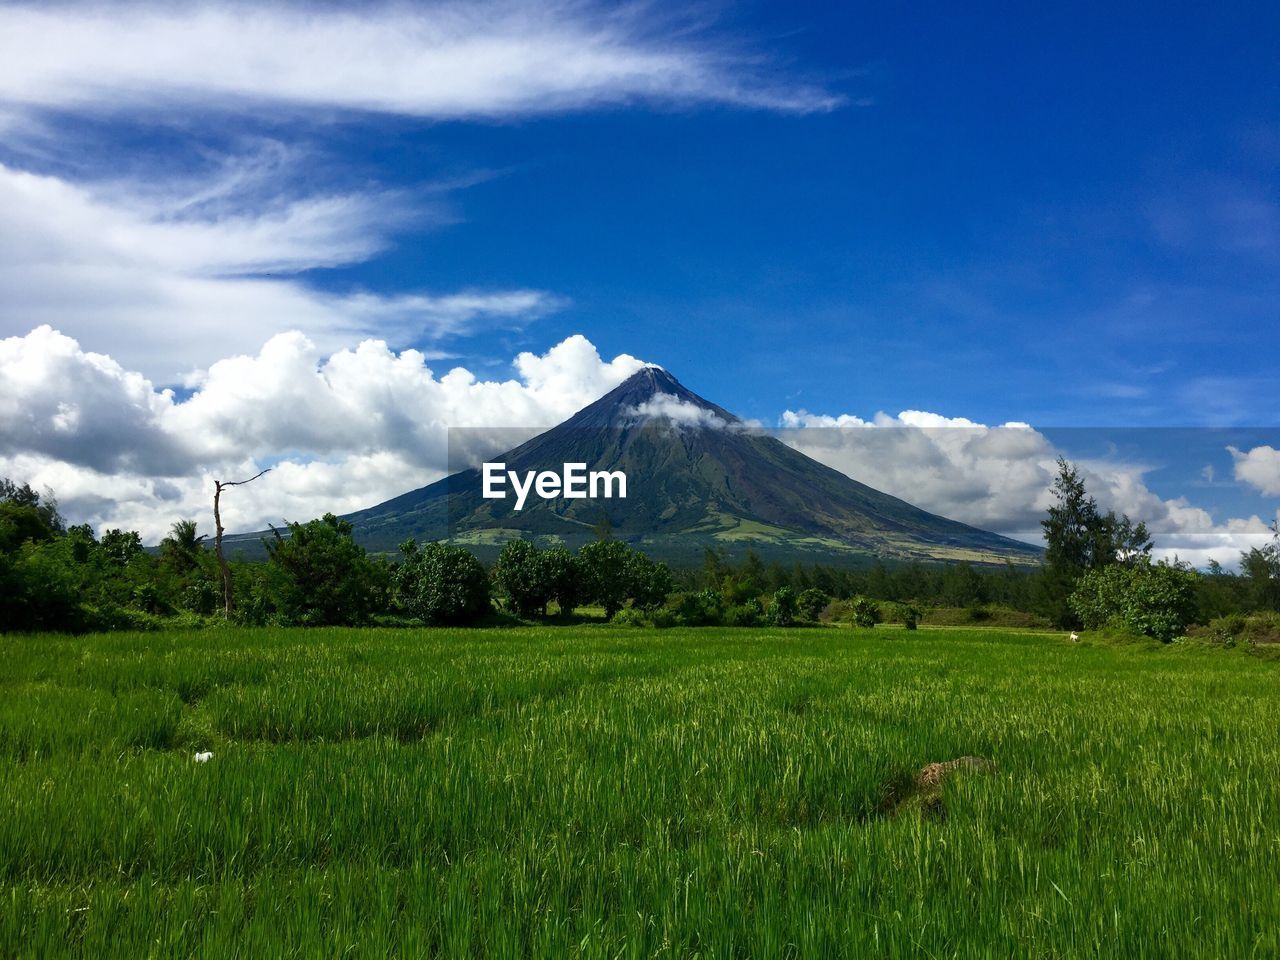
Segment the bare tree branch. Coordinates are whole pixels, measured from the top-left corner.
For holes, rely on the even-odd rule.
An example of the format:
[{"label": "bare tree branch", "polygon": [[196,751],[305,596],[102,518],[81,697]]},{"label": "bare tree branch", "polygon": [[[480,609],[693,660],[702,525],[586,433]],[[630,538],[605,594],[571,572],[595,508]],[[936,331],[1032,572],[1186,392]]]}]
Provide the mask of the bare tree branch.
[{"label": "bare tree branch", "polygon": [[238,481],[227,481],[215,480],[214,510],[215,522],[215,552],[222,576],[224,591],[224,619],[229,620],[233,609],[233,583],[230,568],[224,557],[222,546],[224,531],[220,511],[220,498],[224,488],[248,484],[271,471],[268,467],[249,479]]}]

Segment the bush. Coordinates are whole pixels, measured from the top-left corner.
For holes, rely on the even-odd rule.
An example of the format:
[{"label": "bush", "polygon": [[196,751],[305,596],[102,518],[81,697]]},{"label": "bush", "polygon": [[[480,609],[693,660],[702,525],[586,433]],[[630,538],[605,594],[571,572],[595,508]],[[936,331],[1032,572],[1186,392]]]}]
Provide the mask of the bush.
[{"label": "bush", "polygon": [[872,628],[882,621],[882,614],[878,602],[866,597],[857,597],[851,602],[852,622],[860,628]]},{"label": "bush", "polygon": [[202,615],[210,615],[216,610],[223,598],[220,589],[212,582],[208,580],[200,580],[185,587],[182,591],[180,605],[186,610]]},{"label": "bush", "polygon": [[670,628],[678,625],[678,621],[675,615],[669,609],[663,608],[659,608],[652,611],[649,616],[652,624],[655,628],[662,629]]},{"label": "bush", "polygon": [[1163,562],[1154,564],[1142,561],[1129,566],[1114,565],[1087,572],[1079,581],[1069,600],[1071,608],[1080,618],[1086,628],[1095,629],[1108,625],[1123,627],[1167,643],[1184,633],[1195,612],[1197,574],[1188,568]]},{"label": "bush", "polygon": [[86,629],[97,631],[122,630],[133,631],[154,631],[166,626],[164,619],[137,609],[106,603],[99,605],[86,605],[84,609],[84,625]]},{"label": "bush", "polygon": [[781,586],[775,593],[769,611],[769,620],[771,624],[781,627],[786,627],[794,624],[798,615],[798,599],[790,586]]},{"label": "bush", "polygon": [[1025,628],[1044,628],[1051,625],[1049,619],[1036,614],[997,605],[985,605],[981,607],[926,607],[921,613],[920,622],[938,625],[963,626],[979,624],[990,626]]},{"label": "bush", "polygon": [[920,616],[920,612],[914,605],[902,603],[893,604],[892,613],[892,617],[894,621],[900,623],[908,630],[916,630]]},{"label": "bush", "polygon": [[678,593],[671,596],[668,601],[668,608],[679,623],[689,626],[706,626],[723,624],[724,604],[720,594],[710,588],[696,593]]},{"label": "bush", "polygon": [[466,549],[440,542],[431,542],[420,547],[411,539],[400,546],[404,557],[392,578],[397,603],[404,611],[428,624],[471,624],[492,612],[489,589],[489,579],[481,562]]},{"label": "bush", "polygon": [[1206,625],[1190,628],[1186,633],[1192,638],[1231,647],[1242,645],[1251,648],[1261,645],[1280,644],[1280,614],[1273,612],[1261,612],[1246,616],[1238,614],[1215,618]]},{"label": "bush", "polygon": [[625,607],[617,612],[611,619],[611,622],[617,625],[635,627],[643,627],[649,625],[644,611],[634,607]]},{"label": "bush", "polygon": [[735,627],[749,627],[758,625],[762,619],[764,611],[758,599],[750,598],[744,603],[727,607],[724,616],[725,625]]},{"label": "bush", "polygon": [[823,611],[830,601],[829,595],[824,591],[815,587],[810,587],[800,593],[797,601],[799,618],[813,623],[819,620]]},{"label": "bush", "polygon": [[58,543],[37,543],[29,540],[16,552],[8,554],[0,552],[0,631],[29,630],[78,631],[88,627],[86,613],[81,604],[82,587],[60,551]]}]

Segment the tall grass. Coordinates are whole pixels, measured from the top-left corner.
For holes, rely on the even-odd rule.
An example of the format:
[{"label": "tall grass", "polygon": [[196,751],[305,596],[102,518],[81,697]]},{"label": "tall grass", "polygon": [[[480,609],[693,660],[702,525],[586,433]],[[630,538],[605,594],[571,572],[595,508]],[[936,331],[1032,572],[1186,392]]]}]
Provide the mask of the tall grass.
[{"label": "tall grass", "polygon": [[[0,639],[0,956],[586,956],[590,957],[1039,956],[1280,956],[1280,666],[1235,653],[1084,646],[994,631],[678,630],[654,632],[587,627],[485,631],[246,631]],[[949,781],[939,807],[893,803],[923,763],[967,755],[990,757],[998,771]],[[213,750],[209,764],[193,763],[194,750]]]}]

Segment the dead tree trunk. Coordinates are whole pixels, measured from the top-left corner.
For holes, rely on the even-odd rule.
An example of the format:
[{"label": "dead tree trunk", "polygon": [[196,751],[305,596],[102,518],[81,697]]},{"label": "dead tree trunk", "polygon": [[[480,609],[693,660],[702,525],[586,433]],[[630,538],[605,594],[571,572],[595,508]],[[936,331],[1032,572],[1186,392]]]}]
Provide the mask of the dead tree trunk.
[{"label": "dead tree trunk", "polygon": [[234,482],[215,480],[214,510],[215,522],[215,551],[223,582],[224,604],[224,619],[229,620],[233,609],[233,582],[230,568],[224,556],[222,545],[224,530],[220,513],[220,499],[223,488],[247,484],[269,472],[269,468],[246,480]]}]

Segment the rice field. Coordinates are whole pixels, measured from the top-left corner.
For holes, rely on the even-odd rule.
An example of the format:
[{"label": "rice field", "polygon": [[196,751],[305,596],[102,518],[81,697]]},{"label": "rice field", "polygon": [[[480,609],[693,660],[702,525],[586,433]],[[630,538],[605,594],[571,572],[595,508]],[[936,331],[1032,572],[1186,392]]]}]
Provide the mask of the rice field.
[{"label": "rice field", "polygon": [[[1272,957],[1280,955],[1280,665],[1233,651],[1068,644],[1058,636],[975,630],[645,630],[591,626],[492,630],[211,630],[183,633],[0,637],[0,957],[885,957]],[[968,755],[990,759],[995,770],[960,772],[930,796],[913,787],[922,765]]]}]

